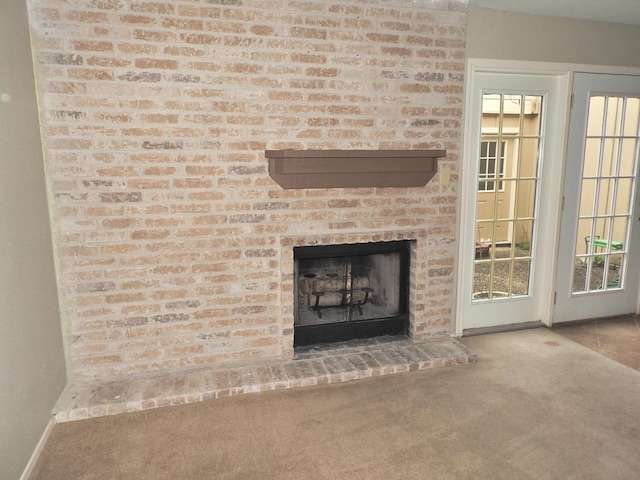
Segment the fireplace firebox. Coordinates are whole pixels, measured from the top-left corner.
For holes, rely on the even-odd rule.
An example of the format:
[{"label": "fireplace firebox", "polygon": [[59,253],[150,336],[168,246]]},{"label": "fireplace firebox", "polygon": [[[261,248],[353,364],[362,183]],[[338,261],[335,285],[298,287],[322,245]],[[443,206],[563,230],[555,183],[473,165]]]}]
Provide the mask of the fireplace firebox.
[{"label": "fireplace firebox", "polygon": [[394,241],[356,244],[310,246],[294,248],[295,274],[294,346],[301,346],[388,335],[406,335],[408,330],[409,268],[411,241]]}]

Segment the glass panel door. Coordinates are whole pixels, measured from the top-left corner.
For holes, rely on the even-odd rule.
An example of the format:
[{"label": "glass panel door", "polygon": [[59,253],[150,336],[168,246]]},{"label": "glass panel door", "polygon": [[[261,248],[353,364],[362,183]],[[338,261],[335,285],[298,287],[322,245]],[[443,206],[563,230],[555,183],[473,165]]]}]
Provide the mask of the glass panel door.
[{"label": "glass panel door", "polygon": [[640,237],[637,226],[638,198],[638,160],[640,144],[640,77],[598,74],[576,74],[574,80],[574,103],[570,127],[565,180],[565,209],[563,213],[558,254],[557,292],[553,315],[553,323],[634,313],[638,307],[638,293],[640,278]]},{"label": "glass panel door", "polygon": [[628,240],[630,232],[638,157],[637,150],[639,137],[640,99],[607,95],[593,95],[589,99],[584,157],[577,227],[578,231],[574,253],[575,263],[572,290],[573,294],[597,293],[623,288],[628,257]]},{"label": "glass panel door", "polygon": [[552,274],[557,245],[547,240],[555,239],[559,222],[563,144],[568,96],[568,74],[530,74],[488,71],[484,72],[474,71],[472,66],[467,113],[465,156],[463,164],[463,189],[461,211],[456,333],[464,335],[478,329],[493,328],[549,320],[553,287],[548,280]]},{"label": "glass panel door", "polygon": [[478,192],[476,226],[476,258],[474,262],[474,278],[473,301],[483,301],[501,298],[530,295],[531,265],[533,256],[532,241],[534,235],[541,135],[541,117],[543,99],[541,95],[485,93],[482,100],[482,127],[478,176]]}]

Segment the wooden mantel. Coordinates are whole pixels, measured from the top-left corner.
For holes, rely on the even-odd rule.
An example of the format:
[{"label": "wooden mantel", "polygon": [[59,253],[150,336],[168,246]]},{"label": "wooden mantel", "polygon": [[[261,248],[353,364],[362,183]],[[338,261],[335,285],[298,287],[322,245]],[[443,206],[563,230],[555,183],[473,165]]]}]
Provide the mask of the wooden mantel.
[{"label": "wooden mantel", "polygon": [[266,150],[265,155],[269,160],[269,174],[283,189],[362,187],[414,187],[426,185],[437,171],[437,159],[446,157],[446,150]]}]

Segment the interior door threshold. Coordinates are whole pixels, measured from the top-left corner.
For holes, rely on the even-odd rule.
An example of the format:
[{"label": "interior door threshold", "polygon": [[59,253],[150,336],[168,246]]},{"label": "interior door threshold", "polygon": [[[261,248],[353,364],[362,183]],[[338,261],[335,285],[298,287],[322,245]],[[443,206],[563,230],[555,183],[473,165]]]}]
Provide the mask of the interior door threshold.
[{"label": "interior door threshold", "polygon": [[464,337],[497,333],[530,329],[542,327],[546,325],[541,321],[530,321],[532,322],[527,322],[489,327],[485,327],[468,329],[464,329],[462,336]]}]

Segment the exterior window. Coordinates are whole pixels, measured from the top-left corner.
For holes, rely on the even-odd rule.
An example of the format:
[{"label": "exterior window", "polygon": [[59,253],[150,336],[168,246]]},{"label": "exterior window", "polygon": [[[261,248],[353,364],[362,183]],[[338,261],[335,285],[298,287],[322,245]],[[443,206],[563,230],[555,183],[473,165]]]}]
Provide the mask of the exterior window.
[{"label": "exterior window", "polygon": [[[479,191],[484,192],[488,192],[495,191],[495,179],[500,178],[504,178],[505,162],[504,152],[505,150],[505,142],[501,142],[501,147],[498,153],[498,141],[482,141],[480,151],[479,176]],[[504,188],[503,182],[499,180],[498,185],[498,190],[503,192]]]}]

